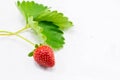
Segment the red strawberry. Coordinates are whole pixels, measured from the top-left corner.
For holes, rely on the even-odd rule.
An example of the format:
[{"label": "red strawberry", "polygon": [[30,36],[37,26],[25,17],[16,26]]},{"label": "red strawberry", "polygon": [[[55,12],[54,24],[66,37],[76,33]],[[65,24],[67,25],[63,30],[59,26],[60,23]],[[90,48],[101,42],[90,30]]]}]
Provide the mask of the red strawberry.
[{"label": "red strawberry", "polygon": [[34,50],[33,55],[35,61],[40,65],[46,67],[53,67],[55,64],[55,60],[53,50],[48,46],[43,45],[41,46],[40,46]]}]

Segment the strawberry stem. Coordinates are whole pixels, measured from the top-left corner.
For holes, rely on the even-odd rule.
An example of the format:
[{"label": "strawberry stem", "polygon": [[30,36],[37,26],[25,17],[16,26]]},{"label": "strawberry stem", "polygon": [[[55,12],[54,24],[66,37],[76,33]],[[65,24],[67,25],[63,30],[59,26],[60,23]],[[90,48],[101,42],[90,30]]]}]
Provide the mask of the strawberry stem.
[{"label": "strawberry stem", "polygon": [[11,35],[11,33],[8,33],[8,31],[0,30],[0,32],[3,32],[8,34],[0,34],[2,36],[9,36],[18,34],[24,31],[25,29],[26,31],[29,27],[29,25],[26,25],[25,27],[13,33],[13,31]]},{"label": "strawberry stem", "polygon": [[1,32],[6,33],[8,34],[0,34],[0,36],[8,36],[15,35],[20,38],[24,40],[34,46],[35,46],[35,44],[29,40],[22,36],[18,34],[20,32],[26,29],[24,28],[14,33],[9,31],[1,30],[0,31]]},{"label": "strawberry stem", "polygon": [[25,27],[15,32],[15,34],[18,34],[24,31],[24,30],[28,30],[26,29],[30,28],[28,24],[25,26]]}]

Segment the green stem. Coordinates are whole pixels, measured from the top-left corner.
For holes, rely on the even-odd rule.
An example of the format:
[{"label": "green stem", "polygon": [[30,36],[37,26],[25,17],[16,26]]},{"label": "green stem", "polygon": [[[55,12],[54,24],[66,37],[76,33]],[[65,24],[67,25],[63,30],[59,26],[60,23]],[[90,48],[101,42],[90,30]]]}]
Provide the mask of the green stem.
[{"label": "green stem", "polygon": [[[8,36],[15,35],[20,38],[31,44],[31,45],[35,46],[36,45],[24,37],[18,34],[11,32],[3,30],[0,30],[0,32],[6,33],[8,34],[0,34],[0,36]],[[22,31],[18,31],[16,32],[20,32]]]},{"label": "green stem", "polygon": [[28,23],[25,27],[15,32],[15,34],[18,34],[25,30],[29,28],[29,27]]},{"label": "green stem", "polygon": [[26,25],[25,27],[13,33],[13,32],[6,31],[2,30],[0,30],[0,32],[9,33],[7,34],[0,34],[3,36],[9,36],[18,34],[25,30],[29,28],[29,25]]}]

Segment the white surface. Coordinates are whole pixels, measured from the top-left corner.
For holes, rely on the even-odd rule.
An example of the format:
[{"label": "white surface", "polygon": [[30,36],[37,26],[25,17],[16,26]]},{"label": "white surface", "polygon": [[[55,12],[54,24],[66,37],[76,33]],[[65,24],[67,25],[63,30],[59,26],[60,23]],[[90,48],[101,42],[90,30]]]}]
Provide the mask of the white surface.
[{"label": "white surface", "polygon": [[[74,27],[65,32],[66,43],[63,49],[55,53],[56,61],[56,66],[52,69],[44,69],[36,65],[32,58],[27,57],[28,52],[30,52],[33,48],[32,46],[20,39],[15,37],[0,37],[0,80],[120,80],[120,4],[120,0],[62,0],[64,1],[58,0],[35,0],[35,1],[52,7],[52,9],[56,9],[62,12],[72,20],[74,24]],[[15,4],[16,0],[1,0],[0,3],[0,29],[15,31],[21,28],[25,25],[25,22],[22,16],[17,8]],[[35,42],[34,36],[29,33],[30,32],[25,32],[24,35],[30,39]]]}]

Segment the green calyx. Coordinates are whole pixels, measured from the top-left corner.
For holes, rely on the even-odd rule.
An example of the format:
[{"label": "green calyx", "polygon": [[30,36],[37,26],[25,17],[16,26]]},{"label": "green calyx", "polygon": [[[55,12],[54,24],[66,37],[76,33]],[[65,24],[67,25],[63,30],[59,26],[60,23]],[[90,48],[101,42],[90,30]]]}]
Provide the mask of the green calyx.
[{"label": "green calyx", "polygon": [[39,44],[35,44],[34,48],[35,46],[35,49],[27,55],[30,57],[32,57],[34,53],[34,50],[38,48],[40,46],[42,46],[42,44],[37,45]]},{"label": "green calyx", "polygon": [[31,52],[27,55],[30,57],[34,56],[33,55],[33,52]]}]

